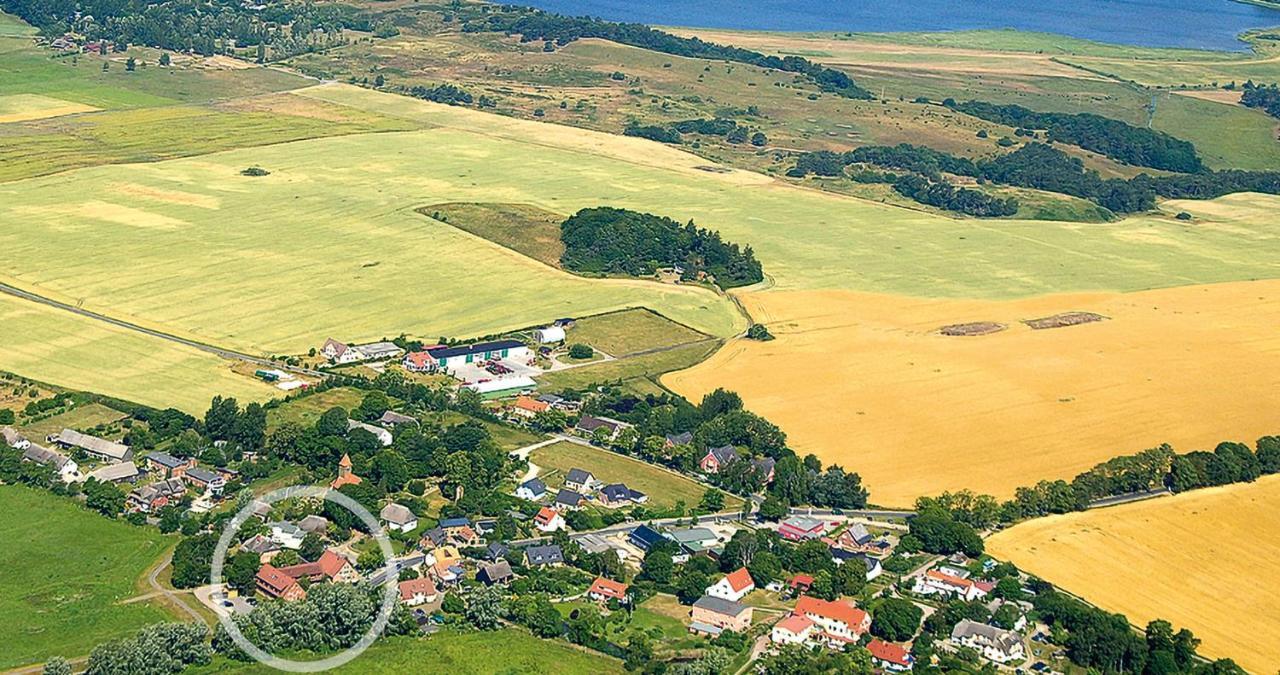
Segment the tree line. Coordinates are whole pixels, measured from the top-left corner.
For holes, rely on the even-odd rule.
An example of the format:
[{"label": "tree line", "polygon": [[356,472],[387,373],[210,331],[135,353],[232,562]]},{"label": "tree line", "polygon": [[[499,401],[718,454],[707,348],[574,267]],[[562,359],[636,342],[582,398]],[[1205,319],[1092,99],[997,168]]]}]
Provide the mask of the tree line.
[{"label": "tree line", "polygon": [[634,121],[630,122],[624,129],[624,135],[639,137],[670,144],[681,144],[683,140],[682,134],[693,134],[722,137],[731,144],[749,143],[757,147],[762,147],[768,144],[768,137],[761,131],[752,131],[750,127],[739,124],[734,120],[724,118],[700,119],[681,120],[668,126],[656,125],[642,125]]},{"label": "tree line", "polygon": [[561,238],[565,246],[561,261],[567,270],[593,274],[619,273],[634,276],[650,276],[663,267],[682,266],[684,280],[694,280],[710,274],[723,289],[747,285],[763,280],[762,268],[751,247],[723,241],[717,232],[696,227],[692,221],[683,225],[670,218],[610,207],[582,209],[561,224]]},{"label": "tree line", "polygon": [[1152,210],[1156,197],[1207,199],[1245,190],[1280,195],[1280,172],[1234,170],[1216,171],[1205,169],[1198,173],[1157,176],[1142,174],[1129,179],[1104,179],[1095,171],[1085,168],[1082,160],[1046,143],[1033,141],[999,157],[975,161],[925,147],[908,144],[893,146],[867,146],[843,153],[820,151],[800,154],[788,176],[846,176],[846,167],[857,164],[885,167],[918,173],[936,182],[946,173],[975,178],[982,182],[1045,190],[1087,199],[1116,213],[1131,213]]},{"label": "tree line", "polygon": [[978,217],[998,217],[1015,215],[1019,207],[1018,199],[1012,197],[1002,198],[993,196],[979,190],[968,188],[958,188],[947,182],[936,182],[923,177],[908,174],[898,177],[893,183],[893,189],[900,194],[920,203]]},{"label": "tree line", "polygon": [[1050,141],[1069,143],[1127,164],[1185,173],[1194,173],[1204,169],[1193,144],[1164,133],[1092,113],[1067,113],[1039,112],[1017,105],[1002,105],[979,101],[956,102],[946,98],[943,105],[959,112],[988,121],[1025,130],[1045,130]]},{"label": "tree line", "polygon": [[1266,85],[1257,85],[1250,80],[1245,82],[1242,89],[1241,104],[1248,107],[1261,109],[1271,116],[1280,118],[1280,89],[1276,84]]},{"label": "tree line", "polygon": [[464,22],[463,30],[470,32],[486,31],[517,35],[525,42],[542,40],[563,46],[582,38],[597,38],[677,56],[737,62],[801,75],[827,92],[854,99],[873,99],[872,93],[860,86],[845,73],[798,56],[778,57],[743,48],[707,42],[697,38],[684,38],[640,24],[612,22],[590,17],[569,17],[526,8],[505,7],[499,12],[489,12],[486,16],[470,18]]}]

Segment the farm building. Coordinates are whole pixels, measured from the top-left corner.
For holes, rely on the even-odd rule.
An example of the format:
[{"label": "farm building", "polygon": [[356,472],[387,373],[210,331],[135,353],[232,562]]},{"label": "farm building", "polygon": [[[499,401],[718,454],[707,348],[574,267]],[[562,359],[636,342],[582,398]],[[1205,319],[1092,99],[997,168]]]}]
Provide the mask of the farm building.
[{"label": "farm building", "polygon": [[141,478],[143,474],[132,461],[127,461],[119,464],[107,465],[89,473],[88,477],[103,482],[119,483],[126,482],[132,483]]},{"label": "farm building", "polygon": [[66,449],[80,449],[92,457],[112,462],[121,462],[131,460],[134,452],[126,445],[85,434],[69,429],[64,429],[59,433],[49,437],[48,441]]},{"label": "farm building", "polygon": [[431,372],[440,371],[449,372],[458,367],[468,364],[499,359],[526,360],[532,356],[527,346],[517,340],[503,340],[454,347],[440,346],[406,354],[403,364],[406,369],[416,372]]},{"label": "farm building", "polygon": [[966,619],[962,619],[953,629],[950,639],[954,644],[975,649],[988,659],[1000,663],[1020,662],[1025,659],[1025,648],[1021,638],[1017,633]]},{"label": "farm building", "polygon": [[355,420],[348,419],[347,426],[349,432],[358,429],[364,430],[376,437],[381,445],[385,447],[390,446],[393,442],[393,437],[391,433],[383,428]]},{"label": "farm building", "polygon": [[711,596],[703,596],[694,603],[691,615],[690,631],[699,634],[715,636],[727,630],[743,633],[750,627],[754,608],[740,603]]},{"label": "farm building", "polygon": [[76,462],[67,456],[52,450],[28,442],[23,449],[23,459],[38,464],[52,467],[58,474],[60,479],[65,483],[70,483],[80,478],[79,468]]},{"label": "farm building", "polygon": [[783,521],[778,528],[778,534],[789,541],[804,541],[820,537],[825,533],[826,523],[819,519],[801,516],[794,516]]},{"label": "farm building", "polygon": [[536,388],[536,383],[531,377],[523,376],[491,380],[484,382],[477,382],[464,385],[468,389],[476,392],[485,400],[490,400],[515,396],[528,392]]},{"label": "farm building", "polygon": [[534,337],[537,342],[541,344],[547,344],[561,342],[565,340],[566,336],[564,328],[557,326],[545,327],[534,331]]}]

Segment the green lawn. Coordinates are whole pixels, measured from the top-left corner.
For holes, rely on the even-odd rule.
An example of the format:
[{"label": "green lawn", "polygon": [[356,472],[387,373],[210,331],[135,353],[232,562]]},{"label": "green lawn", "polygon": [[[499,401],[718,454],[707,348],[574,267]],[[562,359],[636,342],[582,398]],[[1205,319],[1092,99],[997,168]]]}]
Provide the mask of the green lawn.
[{"label": "green lawn", "polygon": [[71,657],[83,655],[100,642],[130,633],[141,626],[170,618],[164,611],[145,602],[126,605],[116,603],[137,594],[134,581],[162,555],[168,540],[153,529],[136,528],[121,521],[110,521],[62,497],[24,487],[0,485],[0,570],[0,645],[0,669],[41,661],[56,655]]},{"label": "green lawn", "polygon": [[313,426],[323,413],[334,407],[342,407],[349,412],[358,406],[368,392],[350,387],[337,387],[287,401],[268,411],[268,429],[273,430],[287,422],[306,427]]},{"label": "green lawn", "polygon": [[27,424],[21,425],[20,430],[28,437],[34,439],[42,439],[65,428],[79,429],[90,429],[100,424],[110,424],[125,418],[126,414],[98,403],[91,403],[75,407],[71,410]]},{"label": "green lawn", "polygon": [[[500,448],[508,452],[528,445],[533,444],[545,439],[541,436],[525,429],[505,424],[490,422],[486,420],[477,420],[489,431],[491,436]],[[429,421],[434,421],[444,426],[456,425],[473,419],[461,413],[449,411],[429,414],[424,418]]]},{"label": "green lawn", "polygon": [[653,312],[643,309],[631,309],[577,319],[574,325],[566,333],[566,343],[584,343],[616,357],[636,352],[688,343],[706,339],[706,335],[671,321]]},{"label": "green lawn", "polygon": [[657,393],[662,390],[650,379],[665,373],[690,367],[704,360],[719,347],[720,341],[707,341],[679,346],[669,350],[564,370],[544,373],[537,378],[541,390],[554,392],[566,389],[585,389],[591,385],[622,380],[624,385],[640,393]]},{"label": "green lawn", "polygon": [[[623,672],[620,661],[571,646],[564,642],[538,639],[521,629],[510,628],[491,633],[462,633],[446,631],[424,638],[399,637],[381,640],[351,663],[332,672],[357,674],[388,675],[412,672],[427,675],[461,675],[473,673],[501,673],[505,675],[602,675]],[[193,675],[204,675],[212,673],[269,674],[279,672],[257,664],[241,664],[220,659],[212,665],[187,671]]]},{"label": "green lawn", "polygon": [[[562,441],[534,450],[529,460],[540,467],[549,486],[558,487],[563,484],[564,477],[571,468],[580,468],[591,472],[596,479],[607,484],[620,482],[649,496],[647,507],[666,508],[682,500],[689,509],[697,506],[707,488],[685,477],[642,461],[599,448]],[[741,500],[726,494],[726,509],[735,509],[741,505]]]}]

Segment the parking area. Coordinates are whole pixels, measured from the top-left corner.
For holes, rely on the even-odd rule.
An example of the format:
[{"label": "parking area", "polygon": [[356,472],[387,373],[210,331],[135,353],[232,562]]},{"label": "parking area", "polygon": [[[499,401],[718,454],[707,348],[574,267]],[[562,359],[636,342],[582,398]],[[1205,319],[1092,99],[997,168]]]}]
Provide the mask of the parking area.
[{"label": "parking area", "polygon": [[453,368],[450,374],[455,378],[465,383],[474,383],[541,374],[542,370],[536,367],[506,359],[500,359],[466,364]]}]

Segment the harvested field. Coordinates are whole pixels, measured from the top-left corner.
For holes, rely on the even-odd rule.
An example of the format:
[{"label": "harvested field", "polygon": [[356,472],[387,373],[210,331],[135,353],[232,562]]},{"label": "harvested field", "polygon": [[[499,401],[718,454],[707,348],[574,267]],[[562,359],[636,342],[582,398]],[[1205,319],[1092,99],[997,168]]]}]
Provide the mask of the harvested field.
[{"label": "harvested field", "polygon": [[979,336],[993,334],[1007,329],[1007,325],[995,322],[985,321],[975,322],[948,325],[940,328],[939,333],[948,336]]},{"label": "harvested field", "polygon": [[1023,323],[1034,330],[1040,330],[1072,326],[1106,320],[1107,317],[1091,312],[1066,312],[1037,319],[1024,320]]},{"label": "harvested field", "polygon": [[1208,89],[1210,90],[1176,90],[1172,93],[1182,96],[1221,103],[1230,104],[1240,104],[1241,98],[1243,93],[1243,89],[1231,90]]},{"label": "harvested field", "polygon": [[1254,483],[1199,490],[1171,497],[1074,514],[1036,519],[1004,531],[987,540],[987,551],[1109,610],[1125,613],[1138,626],[1159,617],[1189,628],[1203,641],[1200,652],[1211,657],[1229,657],[1252,673],[1273,673],[1280,667],[1280,594],[1273,591],[1280,565],[1280,476],[1267,476]]},{"label": "harvested field", "polygon": [[[1005,302],[908,298],[839,291],[745,293],[742,298],[749,311],[778,338],[769,342],[735,341],[695,368],[665,376],[663,383],[694,401],[719,385],[739,392],[749,408],[783,426],[793,447],[861,473],[875,503],[905,507],[920,495],[965,488],[1006,497],[1017,487],[1048,478],[1069,478],[1098,462],[1168,441],[1183,450],[1210,448],[1221,440],[1276,432],[1280,388],[1280,280],[1187,287],[1146,292],[1055,295]],[[935,327],[978,316],[1008,324],[1010,329],[972,341],[939,336]],[[1060,313],[1068,308],[1112,317],[1066,330],[1031,330],[1021,319]]]}]

